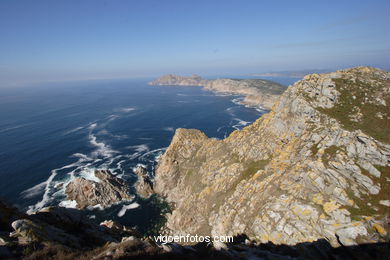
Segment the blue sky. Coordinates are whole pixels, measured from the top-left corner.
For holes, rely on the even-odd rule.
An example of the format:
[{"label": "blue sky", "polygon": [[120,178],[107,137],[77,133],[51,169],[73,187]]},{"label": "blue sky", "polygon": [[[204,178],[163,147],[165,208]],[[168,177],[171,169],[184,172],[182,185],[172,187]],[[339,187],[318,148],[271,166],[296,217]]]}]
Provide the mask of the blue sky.
[{"label": "blue sky", "polygon": [[390,1],[359,1],[298,1],[200,0],[133,0],[123,1],[77,0],[39,1],[0,0],[0,85],[15,84],[49,80],[115,78],[155,76],[166,73],[213,75],[224,74],[244,74],[273,71],[309,69],[335,69],[360,65],[370,65],[390,69],[390,50],[389,17]]}]

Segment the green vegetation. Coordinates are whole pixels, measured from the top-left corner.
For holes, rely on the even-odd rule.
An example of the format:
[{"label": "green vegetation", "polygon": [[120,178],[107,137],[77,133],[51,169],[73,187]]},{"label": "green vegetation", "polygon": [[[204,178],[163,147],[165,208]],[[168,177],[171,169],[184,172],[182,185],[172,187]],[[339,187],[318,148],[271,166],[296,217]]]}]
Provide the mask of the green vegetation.
[{"label": "green vegetation", "polygon": [[[367,195],[363,195],[361,199],[355,197],[353,191],[350,189],[347,190],[348,197],[353,198],[358,208],[352,207],[347,207],[347,209],[351,214],[351,218],[355,220],[361,220],[362,216],[378,215],[385,216],[389,216],[390,214],[388,207],[380,204],[379,202],[382,200],[390,200],[390,182],[385,179],[390,179],[390,166],[382,166],[374,165],[381,173],[381,178],[376,178],[375,182],[380,185],[380,192],[374,196],[373,194]],[[363,172],[363,174],[368,174],[367,172]],[[367,204],[370,202],[371,206]]]},{"label": "green vegetation", "polygon": [[310,149],[310,150],[312,154],[312,156],[315,156],[318,152],[319,148],[318,150],[318,143],[316,143],[312,145]]},{"label": "green vegetation", "polygon": [[333,145],[329,147],[327,147],[324,151],[324,152],[322,156],[322,160],[325,165],[328,165],[331,160],[336,156],[337,152],[340,148],[337,146]]},{"label": "green vegetation", "polygon": [[166,222],[166,217],[164,216],[168,213],[171,213],[171,205],[164,200],[160,197],[156,195],[152,195],[152,198],[145,200],[149,202],[145,206],[150,208],[149,213],[155,215],[156,217],[151,220],[150,221],[147,229],[140,231],[143,231],[143,235],[146,236],[151,236],[160,234],[161,232],[162,227],[164,226]]},{"label": "green vegetation", "polygon": [[270,162],[270,159],[266,159],[268,160],[250,161],[245,165],[246,167],[244,171],[242,172],[241,176],[240,181],[249,178],[258,171],[264,169],[266,165]]},{"label": "green vegetation", "polygon": [[[389,87],[389,82],[383,81],[376,81],[369,84],[358,80],[354,81],[340,78],[341,79],[333,79],[336,85],[336,89],[341,93],[334,107],[329,109],[321,108],[316,108],[321,112],[339,121],[343,125],[345,129],[353,131],[359,129],[378,140],[386,143],[390,143],[390,120],[388,119],[390,116],[390,110],[389,106],[390,102],[390,93],[383,90]],[[377,96],[384,99],[387,105],[379,105],[375,100]],[[353,120],[353,116],[357,116],[357,120]],[[378,117],[378,113],[382,115],[382,117]]]}]

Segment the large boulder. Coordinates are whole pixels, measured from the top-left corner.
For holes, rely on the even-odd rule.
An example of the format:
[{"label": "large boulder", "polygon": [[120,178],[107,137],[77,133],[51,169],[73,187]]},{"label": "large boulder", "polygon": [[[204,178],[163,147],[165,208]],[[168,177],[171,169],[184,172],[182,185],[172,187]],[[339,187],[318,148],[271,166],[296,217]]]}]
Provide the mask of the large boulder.
[{"label": "large boulder", "polygon": [[76,178],[68,184],[65,191],[68,199],[71,200],[75,200],[77,203],[77,208],[83,209],[90,206],[96,206],[107,207],[124,200],[132,200],[135,196],[130,195],[130,191],[127,183],[123,180],[111,174],[111,172],[107,170],[95,170],[95,177],[97,178],[89,179],[81,177]]},{"label": "large boulder", "polygon": [[148,198],[154,193],[153,188],[153,184],[148,174],[146,167],[140,164],[138,164],[133,170],[134,173],[138,176],[138,180],[135,185],[136,190],[138,195],[143,198]]}]

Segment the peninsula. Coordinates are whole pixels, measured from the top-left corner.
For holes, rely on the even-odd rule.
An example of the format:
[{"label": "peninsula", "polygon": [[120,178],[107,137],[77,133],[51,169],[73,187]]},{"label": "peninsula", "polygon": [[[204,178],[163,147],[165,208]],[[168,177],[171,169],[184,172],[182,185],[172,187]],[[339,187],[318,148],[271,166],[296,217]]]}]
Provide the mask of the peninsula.
[{"label": "peninsula", "polygon": [[228,78],[224,79],[207,80],[197,75],[194,75],[187,77],[169,74],[170,75],[165,75],[149,83],[151,85],[183,86],[202,86],[204,89],[220,93],[236,94],[244,96],[243,104],[262,108],[268,110],[270,110],[278,98],[286,89],[286,87],[278,83],[262,79],[232,79]]}]

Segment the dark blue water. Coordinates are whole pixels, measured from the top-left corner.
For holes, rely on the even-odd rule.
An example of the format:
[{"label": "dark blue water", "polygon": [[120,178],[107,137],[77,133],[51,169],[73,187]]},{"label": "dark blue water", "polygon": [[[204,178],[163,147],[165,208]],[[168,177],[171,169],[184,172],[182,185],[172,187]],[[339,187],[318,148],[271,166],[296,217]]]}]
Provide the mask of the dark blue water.
[{"label": "dark blue water", "polygon": [[[169,144],[177,127],[202,129],[209,137],[223,138],[236,129],[239,129],[261,117],[262,111],[244,107],[231,101],[238,97],[216,95],[197,87],[184,87],[150,86],[146,84],[147,80],[123,80],[121,81],[91,81],[60,83],[26,87],[0,89],[0,196],[23,210],[34,211],[49,205],[57,205],[66,200],[61,184],[69,182],[72,178],[81,175],[93,178],[94,169],[109,169],[115,174],[133,184],[136,179],[132,169],[139,163],[146,165],[151,175],[157,159]],[[154,199],[144,200],[137,198],[133,201],[113,206],[105,210],[90,210],[89,214],[99,218],[115,218],[125,224],[144,227],[151,224],[155,215],[160,213]],[[138,208],[127,210],[124,216],[117,217],[122,206],[137,202]]]}]

